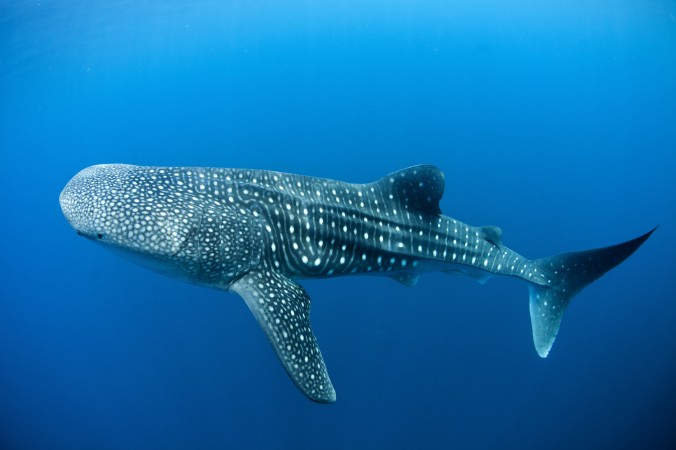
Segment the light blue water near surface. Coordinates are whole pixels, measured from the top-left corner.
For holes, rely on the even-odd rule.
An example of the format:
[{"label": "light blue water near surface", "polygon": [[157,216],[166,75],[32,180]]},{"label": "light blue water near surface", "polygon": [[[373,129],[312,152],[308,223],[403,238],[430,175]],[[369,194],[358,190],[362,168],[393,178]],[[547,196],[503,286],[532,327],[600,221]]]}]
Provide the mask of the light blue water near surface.
[{"label": "light blue water near surface", "polygon": [[[6,1],[0,7],[0,449],[240,448],[552,448],[674,448],[676,439],[671,419],[676,413],[676,282],[674,278],[676,240],[676,4],[672,1],[306,1],[100,2],[102,1]],[[579,295],[571,304],[550,357],[539,359],[532,345],[525,283],[495,278],[482,287],[472,280],[431,273],[412,290],[387,279],[363,277],[303,282],[313,299],[312,321],[339,397],[335,405],[316,405],[305,399],[288,379],[260,329],[239,297],[184,284],[139,268],[77,236],[61,215],[57,195],[72,175],[90,164],[111,163],[262,168],[364,182],[410,165],[431,162],[446,172],[443,212],[473,225],[501,225],[505,244],[531,258],[618,243],[662,225],[635,255]]]}]

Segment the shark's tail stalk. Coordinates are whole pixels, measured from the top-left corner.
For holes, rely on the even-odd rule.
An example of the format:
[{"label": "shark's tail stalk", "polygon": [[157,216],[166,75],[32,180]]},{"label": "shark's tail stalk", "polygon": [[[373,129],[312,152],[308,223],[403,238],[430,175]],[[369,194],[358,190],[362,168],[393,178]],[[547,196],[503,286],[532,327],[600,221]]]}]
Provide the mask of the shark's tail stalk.
[{"label": "shark's tail stalk", "polygon": [[547,356],[557,335],[563,314],[571,299],[583,289],[622,262],[638,249],[657,227],[643,235],[623,243],[607,247],[584,251],[567,253],[533,261],[539,270],[546,274],[549,281],[547,285],[530,284],[530,312],[534,345],[539,355],[543,358]]}]

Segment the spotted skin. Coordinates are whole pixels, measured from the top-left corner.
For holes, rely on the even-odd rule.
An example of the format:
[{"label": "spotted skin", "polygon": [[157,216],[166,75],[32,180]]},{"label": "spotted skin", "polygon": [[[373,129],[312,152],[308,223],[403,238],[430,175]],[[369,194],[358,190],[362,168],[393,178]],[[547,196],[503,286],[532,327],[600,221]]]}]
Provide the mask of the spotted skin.
[{"label": "spotted skin", "polygon": [[314,335],[309,322],[310,298],[302,287],[280,274],[270,270],[256,270],[244,276],[233,283],[231,290],[242,296],[268,337],[285,369],[299,389],[316,402],[327,403],[335,401],[336,395]]},{"label": "spotted skin", "polygon": [[396,172],[372,183],[361,184],[269,171],[213,168],[147,167],[124,165],[96,165],[83,170],[70,181],[59,196],[63,214],[79,234],[135,256],[140,263],[191,282],[234,292],[242,297],[265,332],[286,371],[301,391],[315,402],[335,402],[335,393],[309,322],[310,298],[296,280],[358,274],[386,275],[408,286],[413,286],[422,272],[432,271],[468,275],[482,281],[493,275],[514,276],[528,281],[531,287],[530,304],[534,343],[539,354],[546,357],[557,334],[562,314],[574,294],[631,255],[653,231],[631,241],[611,247],[530,261],[503,245],[499,227],[473,227],[441,214],[439,203],[444,191],[444,174],[434,166],[418,166]]}]

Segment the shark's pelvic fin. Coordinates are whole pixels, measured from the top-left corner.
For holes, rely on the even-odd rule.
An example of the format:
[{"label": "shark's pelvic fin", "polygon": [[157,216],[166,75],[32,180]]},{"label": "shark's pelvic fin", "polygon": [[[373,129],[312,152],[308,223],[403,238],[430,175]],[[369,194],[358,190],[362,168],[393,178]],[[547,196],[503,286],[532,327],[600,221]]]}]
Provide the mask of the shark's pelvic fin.
[{"label": "shark's pelvic fin", "polygon": [[413,272],[400,272],[392,276],[393,279],[406,286],[411,287],[415,287],[420,277],[420,274]]},{"label": "shark's pelvic fin", "polygon": [[534,284],[530,284],[530,312],[534,345],[539,355],[543,358],[547,356],[557,335],[563,314],[571,299],[585,287],[622,262],[641,246],[644,242],[656,229],[649,232],[637,238],[617,245],[585,251],[568,253],[534,261],[539,270],[543,271],[551,282],[548,286]]},{"label": "shark's pelvic fin", "polygon": [[336,401],[336,394],[309,322],[310,306],[310,298],[303,288],[283,275],[270,271],[261,270],[249,273],[235,282],[230,288],[243,298],[267,336],[283,366],[296,386],[311,400],[321,403],[330,403]]},{"label": "shark's pelvic fin", "polygon": [[441,214],[439,203],[443,195],[445,187],[445,180],[443,172],[437,167],[430,165],[415,166],[392,173],[382,178],[375,183],[382,191],[388,192],[397,200],[404,205],[409,206],[414,209],[435,214]]}]

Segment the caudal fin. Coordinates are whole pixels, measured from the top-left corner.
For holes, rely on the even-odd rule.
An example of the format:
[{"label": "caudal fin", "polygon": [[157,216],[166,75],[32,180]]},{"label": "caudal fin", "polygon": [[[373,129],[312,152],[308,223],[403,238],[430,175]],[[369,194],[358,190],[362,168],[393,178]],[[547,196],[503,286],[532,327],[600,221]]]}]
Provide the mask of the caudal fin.
[{"label": "caudal fin", "polygon": [[530,312],[534,344],[539,355],[544,358],[548,355],[558,332],[563,314],[571,299],[585,287],[622,262],[638,249],[658,227],[635,239],[619,244],[607,247],[584,251],[562,254],[533,261],[537,266],[551,281],[547,286],[530,284]]}]

